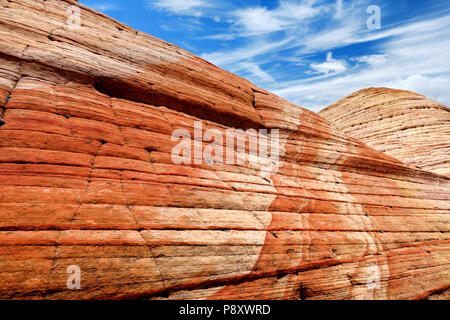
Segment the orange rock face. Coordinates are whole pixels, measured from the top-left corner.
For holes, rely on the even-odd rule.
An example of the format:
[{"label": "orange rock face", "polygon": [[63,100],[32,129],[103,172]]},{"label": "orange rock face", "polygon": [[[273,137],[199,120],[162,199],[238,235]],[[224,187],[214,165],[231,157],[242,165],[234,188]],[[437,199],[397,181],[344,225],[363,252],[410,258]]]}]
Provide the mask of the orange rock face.
[{"label": "orange rock face", "polygon": [[[135,31],[105,16],[80,5],[81,28],[68,28],[67,10],[75,1],[0,0],[0,101],[3,123],[0,130],[0,299],[353,299],[449,299],[450,273],[450,179],[411,167],[346,135],[317,115],[290,103],[181,49],[150,36]],[[247,159],[241,164],[204,163],[174,164],[172,153],[178,142],[172,136],[176,129],[195,134],[195,123],[202,122],[202,130],[214,129],[221,134],[232,128],[269,130],[268,139],[278,128],[280,140],[279,168],[271,171],[244,156],[247,150],[231,147],[233,157]]]},{"label": "orange rock face", "polygon": [[450,176],[450,108],[429,99],[421,95],[407,91],[382,88],[371,88],[356,92],[331,105],[318,114],[337,126],[340,130],[365,143],[369,146],[400,160],[404,163],[428,171],[443,175]]}]

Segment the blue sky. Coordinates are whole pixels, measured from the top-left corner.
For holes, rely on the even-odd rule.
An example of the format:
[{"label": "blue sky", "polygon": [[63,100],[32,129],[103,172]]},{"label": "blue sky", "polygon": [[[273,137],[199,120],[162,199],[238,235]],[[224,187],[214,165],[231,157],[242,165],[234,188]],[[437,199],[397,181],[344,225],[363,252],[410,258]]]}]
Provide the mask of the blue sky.
[{"label": "blue sky", "polygon": [[[272,1],[252,0],[247,1],[227,0],[81,0],[80,2],[104,13],[132,27],[177,45],[212,62],[218,66],[248,79],[259,86],[313,111],[318,111],[337,100],[359,89],[375,86],[383,86],[415,91],[450,106],[450,0],[390,0],[276,0]],[[368,29],[367,21],[373,15],[373,11],[367,12],[370,5],[377,5],[380,9],[381,25],[379,29]]]}]

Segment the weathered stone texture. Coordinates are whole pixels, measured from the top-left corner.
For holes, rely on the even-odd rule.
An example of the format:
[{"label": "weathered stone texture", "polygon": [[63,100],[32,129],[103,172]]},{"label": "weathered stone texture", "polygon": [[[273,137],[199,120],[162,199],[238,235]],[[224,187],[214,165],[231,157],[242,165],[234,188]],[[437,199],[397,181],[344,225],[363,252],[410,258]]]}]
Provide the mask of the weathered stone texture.
[{"label": "weathered stone texture", "polygon": [[[0,0],[0,106],[5,124],[0,127],[0,299],[112,299],[125,298],[158,299],[385,299],[448,298],[450,281],[450,179],[406,166],[397,160],[347,136],[316,114],[296,106],[175,46],[141,33],[81,5],[81,30],[70,30],[66,24],[66,8],[75,1]],[[282,149],[281,167],[277,173],[264,172],[256,165],[174,165],[171,160],[173,129],[184,128],[192,133],[195,120],[203,120],[203,129],[252,128],[281,129]],[[72,265],[81,267],[81,290],[68,290],[66,268]],[[367,284],[375,269],[381,282],[379,288],[368,288]]]}]

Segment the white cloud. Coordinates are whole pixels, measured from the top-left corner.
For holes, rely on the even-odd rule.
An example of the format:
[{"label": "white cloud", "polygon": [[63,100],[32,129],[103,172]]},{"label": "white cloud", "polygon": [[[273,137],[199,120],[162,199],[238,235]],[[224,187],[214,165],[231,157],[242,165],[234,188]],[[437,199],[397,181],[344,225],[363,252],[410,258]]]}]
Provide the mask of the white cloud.
[{"label": "white cloud", "polygon": [[103,3],[87,3],[87,5],[95,10],[102,12],[104,12],[104,13],[109,11],[116,10],[120,9],[118,5],[113,3],[101,2]]},{"label": "white cloud", "polygon": [[340,25],[332,25],[332,28],[324,28],[324,30],[318,33],[312,33],[300,41],[305,47],[298,51],[297,54],[303,54],[329,50],[344,47],[349,45],[368,42],[396,37],[404,37],[403,40],[414,39],[420,40],[419,35],[425,39],[433,35],[438,33],[445,37],[445,33],[448,35],[446,28],[436,28],[440,25],[443,26],[448,25],[449,16],[411,23],[399,27],[391,28],[385,28],[380,31],[374,32],[369,31],[365,26],[365,16],[352,15],[347,17]]},{"label": "white cloud", "polygon": [[293,40],[293,38],[286,38],[276,42],[261,40],[256,40],[246,47],[236,49],[228,51],[222,51],[206,54],[201,55],[201,57],[209,61],[222,67],[228,66],[228,69],[232,69],[234,63],[241,62],[266,53],[278,50],[279,48],[283,48],[287,44]]},{"label": "white cloud", "polygon": [[355,60],[359,62],[363,62],[369,65],[376,67],[382,66],[388,62],[388,56],[384,54],[376,54],[374,55],[369,55],[358,57],[353,60]]},{"label": "white cloud", "polygon": [[450,76],[446,75],[431,77],[424,76],[420,74],[415,74],[410,76],[405,79],[396,80],[389,83],[388,86],[390,87],[407,90],[411,91],[416,92],[439,101],[445,102],[450,106]]},{"label": "white cloud", "polygon": [[346,64],[345,60],[339,60],[333,59],[332,54],[332,52],[328,52],[326,62],[318,64],[312,64],[309,66],[318,72],[321,73],[328,75],[331,72],[337,74],[337,73],[341,73],[347,70]]},{"label": "white cloud", "polygon": [[273,16],[273,14],[265,8],[259,7],[255,8],[250,8],[239,10],[234,13],[237,18],[237,24],[243,26],[247,32],[252,34],[257,33],[264,33],[277,31],[282,30],[283,22],[277,18]]},{"label": "white cloud", "polygon": [[319,14],[324,7],[322,6],[315,6],[315,1],[303,1],[287,0],[283,0],[285,1],[280,1],[280,5],[274,11],[274,16],[285,19],[294,19],[290,22],[300,22],[305,19],[313,17]]},{"label": "white cloud", "polygon": [[178,15],[196,16],[197,17],[202,15],[205,8],[213,7],[210,1],[204,0],[150,0],[149,4],[159,10],[167,11],[167,12]]},{"label": "white cloud", "polygon": [[314,6],[315,1],[310,0],[306,1],[286,0],[280,0],[278,7],[270,10],[265,7],[251,7],[237,10],[233,13],[236,19],[235,25],[239,28],[239,34],[242,36],[252,36],[260,34],[270,33],[287,29],[292,27],[296,27],[307,19],[317,16],[324,7],[322,6]]},{"label": "white cloud", "polygon": [[354,36],[360,29],[360,25],[351,20],[341,27],[337,27],[328,29],[320,32],[308,35],[304,38],[298,41],[300,42],[297,44],[303,48],[297,52],[301,54],[319,52],[329,50],[337,48],[354,43],[355,43]]}]

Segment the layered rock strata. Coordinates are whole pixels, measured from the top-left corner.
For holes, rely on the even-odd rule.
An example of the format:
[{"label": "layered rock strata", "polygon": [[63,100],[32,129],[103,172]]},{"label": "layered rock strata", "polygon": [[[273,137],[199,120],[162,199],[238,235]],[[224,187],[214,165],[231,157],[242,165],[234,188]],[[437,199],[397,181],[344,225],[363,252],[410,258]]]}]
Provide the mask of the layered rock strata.
[{"label": "layered rock strata", "polygon": [[[347,136],[316,114],[292,104],[179,48],[137,31],[73,1],[0,0],[0,106],[2,111],[0,133],[0,299],[403,299],[448,298],[450,279],[450,180],[442,176],[412,168]],[[178,142],[171,138],[175,130],[184,129],[193,134],[197,121],[202,122],[202,130],[213,129],[223,133],[228,129],[279,129],[281,158],[278,170],[267,170],[253,161],[237,164],[204,163],[175,165],[171,153]],[[80,29],[67,24],[68,13],[73,14],[73,5],[80,8]],[[68,286],[74,266],[80,270],[79,288]],[[232,154],[237,158],[247,151],[232,147]]]}]

